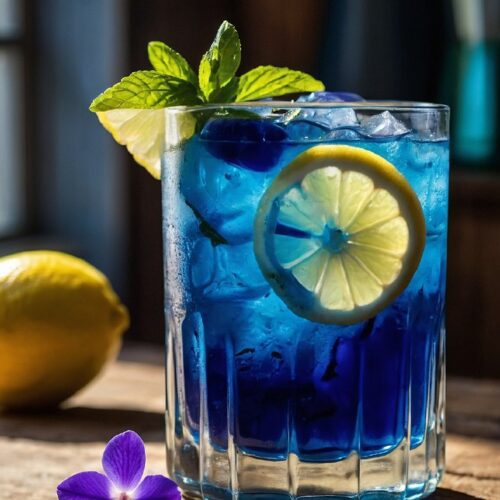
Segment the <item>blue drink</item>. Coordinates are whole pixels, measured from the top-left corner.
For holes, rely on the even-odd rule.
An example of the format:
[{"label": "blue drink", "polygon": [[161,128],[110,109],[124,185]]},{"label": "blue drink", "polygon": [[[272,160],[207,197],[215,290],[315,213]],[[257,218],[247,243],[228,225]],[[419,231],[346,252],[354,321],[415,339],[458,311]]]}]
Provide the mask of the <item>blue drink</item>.
[{"label": "blue drink", "polygon": [[[415,499],[434,490],[443,470],[443,373],[444,338],[443,317],[445,284],[448,174],[447,109],[437,106],[391,107],[392,116],[382,116],[383,106],[323,106],[294,110],[291,104],[281,113],[270,106],[242,109],[262,113],[263,118],[216,116],[213,109],[170,110],[170,138],[195,118],[198,131],[190,138],[168,146],[163,159],[163,184],[166,275],[167,357],[168,398],[167,411],[167,442],[170,473],[191,498],[273,498],[379,496]],[[312,321],[294,313],[261,272],[254,250],[254,220],[260,201],[278,174],[299,154],[319,144],[343,144],[371,151],[389,161],[405,176],[420,200],[426,223],[426,241],[422,259],[409,285],[393,302],[371,318],[345,326]]]}]

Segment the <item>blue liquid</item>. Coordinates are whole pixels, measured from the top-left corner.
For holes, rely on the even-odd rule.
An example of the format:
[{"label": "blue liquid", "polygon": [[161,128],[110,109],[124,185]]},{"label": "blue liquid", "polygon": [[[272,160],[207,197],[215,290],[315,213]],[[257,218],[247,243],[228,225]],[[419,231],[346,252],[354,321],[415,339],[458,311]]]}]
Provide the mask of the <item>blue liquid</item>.
[{"label": "blue liquid", "polygon": [[371,320],[348,327],[325,325],[308,321],[292,313],[270,287],[259,270],[253,252],[253,218],[260,198],[275,177],[294,157],[315,144],[286,143],[276,166],[267,171],[259,171],[228,163],[214,156],[211,142],[195,137],[187,143],[183,152],[180,177],[182,241],[173,242],[182,247],[186,260],[182,278],[184,319],[182,325],[182,379],[176,381],[184,395],[185,408],[178,410],[195,440],[199,438],[202,409],[199,402],[206,400],[206,430],[210,442],[216,449],[227,450],[229,435],[238,449],[254,456],[277,460],[295,452],[302,461],[339,461],[355,451],[364,457],[380,456],[392,450],[407,437],[413,448],[422,443],[426,430],[438,341],[443,318],[446,255],[448,142],[421,142],[410,134],[398,139],[366,140],[352,133],[349,140],[337,141],[330,144],[346,144],[371,150],[393,163],[406,177],[418,195],[426,217],[427,241],[421,263],[410,284],[397,300]]}]

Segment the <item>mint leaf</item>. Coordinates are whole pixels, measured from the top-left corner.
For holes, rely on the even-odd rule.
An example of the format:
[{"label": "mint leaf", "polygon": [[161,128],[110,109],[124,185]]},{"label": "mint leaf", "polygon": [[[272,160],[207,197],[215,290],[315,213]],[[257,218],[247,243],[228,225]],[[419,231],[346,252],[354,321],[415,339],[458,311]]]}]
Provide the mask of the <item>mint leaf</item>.
[{"label": "mint leaf", "polygon": [[213,91],[210,97],[210,101],[216,103],[227,103],[234,102],[238,88],[239,78],[233,77],[224,87],[217,89]]},{"label": "mint leaf", "polygon": [[239,37],[235,27],[225,20],[221,25],[211,46],[207,52],[203,55],[199,68],[199,84],[204,100],[208,102],[215,102],[214,92],[224,87],[231,82],[240,64],[241,58],[241,47]]},{"label": "mint leaf", "polygon": [[156,71],[139,71],[131,74],[101,94],[91,103],[90,110],[95,112],[121,108],[127,109],[154,109],[178,105],[192,105],[200,103],[196,88],[190,83],[178,78],[162,74]]},{"label": "mint leaf", "polygon": [[148,43],[148,53],[149,59],[154,69],[158,72],[166,75],[175,77],[189,82],[195,86],[197,86],[197,77],[187,61],[177,52],[162,42],[156,41]]},{"label": "mint leaf", "polygon": [[101,94],[91,103],[90,110],[98,112],[114,109],[154,109],[178,105],[191,106],[205,102],[224,103],[238,101],[246,101],[279,96],[292,93],[309,92],[324,90],[324,84],[304,72],[270,66],[260,66],[239,77],[235,76],[241,60],[241,47],[238,34],[234,26],[225,20],[219,28],[215,38],[209,49],[203,56],[200,64],[198,77],[183,57],[164,43],[155,41],[148,44],[148,55],[154,70],[134,72]]},{"label": "mint leaf", "polygon": [[236,101],[243,101],[256,100],[269,97],[274,97],[292,93],[321,91],[325,89],[323,83],[309,75],[303,72],[291,70],[284,67],[264,66],[260,66],[251,70],[240,77],[238,89],[236,97]]},{"label": "mint leaf", "polygon": [[221,244],[226,244],[229,242],[221,235],[205,220],[201,214],[190,202],[186,201],[187,206],[192,210],[199,223],[199,228],[201,233],[211,241],[212,246],[217,246]]}]

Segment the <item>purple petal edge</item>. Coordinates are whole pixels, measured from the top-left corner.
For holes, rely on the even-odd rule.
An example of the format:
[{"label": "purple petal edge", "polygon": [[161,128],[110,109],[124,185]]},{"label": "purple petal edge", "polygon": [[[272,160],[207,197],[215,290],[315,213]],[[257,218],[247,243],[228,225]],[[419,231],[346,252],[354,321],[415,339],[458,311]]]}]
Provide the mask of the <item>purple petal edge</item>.
[{"label": "purple petal edge", "polygon": [[104,451],[102,461],[103,468],[106,474],[116,488],[120,491],[129,491],[135,489],[141,480],[144,471],[146,459],[144,443],[138,434],[132,431],[126,431],[110,439]]},{"label": "purple petal edge", "polygon": [[88,472],[82,472],[69,477],[59,484],[57,488],[58,500],[85,500],[89,499],[96,500],[110,500],[112,493],[112,485],[109,479],[104,475],[97,472],[90,471]]},{"label": "purple petal edge", "polygon": [[145,477],[133,494],[134,500],[181,500],[181,494],[175,482],[161,475],[150,475]]}]

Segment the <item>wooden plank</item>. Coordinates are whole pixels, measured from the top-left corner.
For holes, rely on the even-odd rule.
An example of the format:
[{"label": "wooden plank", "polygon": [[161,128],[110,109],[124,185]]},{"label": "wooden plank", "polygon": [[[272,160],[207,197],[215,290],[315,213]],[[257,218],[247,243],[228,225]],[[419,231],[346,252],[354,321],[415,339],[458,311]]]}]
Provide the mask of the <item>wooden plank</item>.
[{"label": "wooden plank", "polygon": [[[136,347],[124,350],[121,361],[112,364],[101,378],[66,404],[64,408],[54,413],[38,415],[4,415],[0,417],[0,498],[7,500],[43,500],[54,499],[56,485],[69,475],[84,470],[100,470],[100,458],[106,441],[115,434],[130,428],[138,431],[146,442],[148,458],[147,473],[165,473],[164,426],[163,420],[164,404],[164,374],[161,349],[143,349]],[[447,440],[447,471],[441,487],[432,498],[444,500],[476,499],[500,499],[500,440],[490,439],[490,434],[500,439],[500,383],[491,381],[475,381],[451,378],[448,385],[448,417],[450,433]]]},{"label": "wooden plank", "polygon": [[[101,470],[100,460],[105,443],[115,434],[133,428],[147,443],[147,474],[165,474],[164,406],[164,372],[162,364],[158,362],[161,357],[161,350],[124,350],[123,357],[128,360],[113,363],[97,381],[73,398],[60,410],[54,413],[34,415],[4,415],[0,417],[0,498],[7,500],[54,500],[56,485],[70,475],[85,470]],[[151,360],[155,364],[138,362],[138,358]]]},{"label": "wooden plank", "polygon": [[448,381],[447,402],[447,427],[449,432],[466,436],[471,436],[500,439],[500,383],[496,381],[486,380],[481,381],[464,378],[452,378]]},{"label": "wooden plank", "polygon": [[[441,489],[470,495],[474,498],[500,499],[500,442],[491,440],[459,436],[451,434],[447,436],[446,460],[447,466]],[[441,492],[437,492],[436,498],[440,498]],[[448,498],[456,498],[452,496]]]}]

